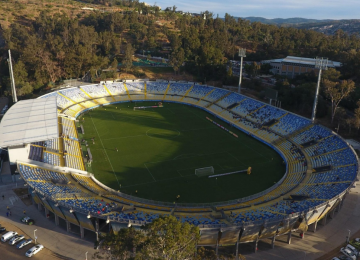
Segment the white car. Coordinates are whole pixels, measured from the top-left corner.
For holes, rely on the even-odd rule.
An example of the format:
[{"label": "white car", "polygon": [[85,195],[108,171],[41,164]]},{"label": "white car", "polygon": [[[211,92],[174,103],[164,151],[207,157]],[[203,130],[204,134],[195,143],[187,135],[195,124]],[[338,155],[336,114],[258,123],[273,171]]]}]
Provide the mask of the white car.
[{"label": "white car", "polygon": [[340,252],[345,255],[349,257],[354,260],[356,260],[356,255],[349,249],[345,247],[344,247],[340,249]]},{"label": "white car", "polygon": [[352,252],[356,257],[358,253],[358,251],[355,247],[350,244],[349,244],[345,247],[348,249],[351,251],[352,251]]},{"label": "white car", "polygon": [[37,245],[29,249],[25,254],[25,256],[30,257],[31,257],[36,254],[44,248],[44,246],[40,244]]},{"label": "white car", "polygon": [[355,240],[354,238],[355,242],[360,243],[360,238],[355,238]]},{"label": "white car", "polygon": [[347,256],[343,255],[341,256],[340,256],[332,258],[332,260],[351,260],[353,259]]},{"label": "white car", "polygon": [[25,238],[24,235],[18,235],[14,236],[14,237],[10,239],[9,244],[12,245],[13,245],[18,242],[24,239]]},{"label": "white car", "polygon": [[2,235],[1,240],[2,242],[6,242],[12,238],[13,237],[17,235],[18,235],[18,233],[13,231],[10,231],[6,233],[7,234]]}]

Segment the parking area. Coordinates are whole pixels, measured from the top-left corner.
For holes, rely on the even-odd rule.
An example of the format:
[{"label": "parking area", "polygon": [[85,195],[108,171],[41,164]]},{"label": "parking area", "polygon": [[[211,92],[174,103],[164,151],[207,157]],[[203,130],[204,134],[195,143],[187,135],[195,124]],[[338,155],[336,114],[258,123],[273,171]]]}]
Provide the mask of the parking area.
[{"label": "parking area", "polygon": [[[29,258],[25,256],[26,251],[28,250],[34,246],[33,242],[27,245],[20,249],[17,249],[16,246],[19,242],[14,245],[9,245],[9,241],[5,242],[0,242],[0,253],[1,251],[0,259],[9,259],[14,260],[23,259],[27,259]],[[58,254],[54,253],[46,248],[44,248],[39,252],[35,255],[30,258],[33,259],[37,259],[41,260],[50,259],[70,259],[65,257],[57,255]],[[0,233],[0,237],[9,231],[14,231],[18,233],[20,235],[25,235],[25,239],[29,239],[29,237],[20,229],[13,225],[3,221],[1,221],[0,224],[3,227],[7,230]]]}]

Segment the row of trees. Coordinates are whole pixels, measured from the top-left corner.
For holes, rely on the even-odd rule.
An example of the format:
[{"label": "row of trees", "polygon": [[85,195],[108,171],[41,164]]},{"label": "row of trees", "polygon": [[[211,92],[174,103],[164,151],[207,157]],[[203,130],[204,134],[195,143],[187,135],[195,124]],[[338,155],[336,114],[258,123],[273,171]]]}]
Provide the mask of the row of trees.
[{"label": "row of trees", "polygon": [[[355,35],[349,35],[337,30],[335,35],[329,36],[313,31],[278,27],[234,18],[227,14],[221,19],[206,11],[206,21],[203,17],[175,16],[171,21],[161,24],[157,22],[158,18],[152,14],[140,15],[138,9],[124,13],[114,12],[93,12],[79,19],[70,17],[64,13],[49,15],[43,12],[26,27],[16,21],[2,33],[7,45],[2,50],[0,78],[3,87],[0,92],[5,94],[10,93],[6,88],[9,83],[5,52],[9,48],[13,51],[15,78],[20,96],[30,94],[48,85],[63,79],[81,77],[90,71],[93,79],[107,77],[101,70],[111,68],[115,71],[117,62],[122,62],[126,71],[132,68],[132,56],[135,51],[150,50],[155,55],[168,58],[176,73],[185,62],[185,70],[194,75],[195,80],[204,81],[217,80],[225,83],[232,82],[230,74],[226,73],[226,64],[228,59],[238,59],[237,54],[238,46],[248,48],[247,60],[259,61],[263,59],[276,58],[292,55],[312,57],[323,56],[343,63],[341,80],[350,78],[355,79],[360,71],[360,39]],[[295,84],[298,88],[290,91],[285,83],[277,88],[283,89],[284,104],[305,113],[311,110],[312,96],[316,79]],[[332,112],[336,115],[336,108],[340,105],[354,110],[360,97],[360,91],[356,88],[347,100],[343,97],[341,102],[331,101],[330,92],[323,93],[323,100],[320,100],[320,114],[329,96],[333,107]],[[246,68],[251,75],[256,75],[257,71],[265,71],[270,68],[260,67],[255,63]],[[119,1],[124,5],[134,8],[139,8],[143,5],[137,1]],[[163,45],[169,44],[171,48],[170,56],[161,52]],[[323,86],[335,86],[324,81]],[[340,88],[345,82],[334,84]],[[109,0],[102,3],[109,4]]]},{"label": "row of trees", "polygon": [[[316,117],[319,118],[324,117],[329,113],[330,121],[330,125],[338,127],[336,129],[338,132],[340,125],[342,129],[346,126],[350,133],[352,128],[359,130],[360,126],[360,100],[355,96],[358,96],[359,88],[357,88],[354,81],[341,79],[341,73],[332,68],[323,72],[322,79],[320,86],[320,93]],[[282,107],[307,116],[311,116],[316,87],[317,75],[312,72],[311,73],[303,74],[298,76],[292,80],[279,80],[274,88],[279,92],[279,99],[282,103]]]},{"label": "row of trees", "polygon": [[[174,216],[168,216],[163,218],[158,218],[151,223],[144,226],[140,229],[136,229],[132,227],[120,229],[117,234],[112,233],[105,236],[101,243],[100,249],[94,255],[94,259],[117,259],[121,260],[132,259],[159,259],[184,260],[188,259],[197,260],[208,260],[227,259],[234,259],[234,255],[220,256],[216,256],[215,251],[210,249],[201,248],[197,249],[200,238],[200,231],[198,227],[178,221]],[[244,260],[244,256],[240,256],[240,259]]]}]

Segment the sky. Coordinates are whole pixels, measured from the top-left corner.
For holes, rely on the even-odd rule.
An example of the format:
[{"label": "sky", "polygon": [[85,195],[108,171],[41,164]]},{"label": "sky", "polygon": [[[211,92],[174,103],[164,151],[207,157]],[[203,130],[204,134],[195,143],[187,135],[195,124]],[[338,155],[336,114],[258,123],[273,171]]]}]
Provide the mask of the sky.
[{"label": "sky", "polygon": [[149,4],[153,5],[155,3],[163,9],[174,5],[178,7],[177,10],[193,12],[199,13],[207,10],[223,18],[226,12],[235,17],[242,17],[257,16],[267,18],[287,18],[298,17],[316,19],[360,19],[360,0],[220,0],[182,0],[178,1],[170,0],[156,0],[156,2],[149,2],[152,0],[144,0]]}]

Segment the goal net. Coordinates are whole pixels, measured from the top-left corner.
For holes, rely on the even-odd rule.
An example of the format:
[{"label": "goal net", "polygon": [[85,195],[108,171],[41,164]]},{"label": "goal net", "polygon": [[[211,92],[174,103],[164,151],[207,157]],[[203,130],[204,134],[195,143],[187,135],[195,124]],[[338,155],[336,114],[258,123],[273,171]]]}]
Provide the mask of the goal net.
[{"label": "goal net", "polygon": [[195,175],[199,177],[208,176],[214,174],[214,170],[213,166],[211,166],[209,167],[199,168],[195,169]]}]

